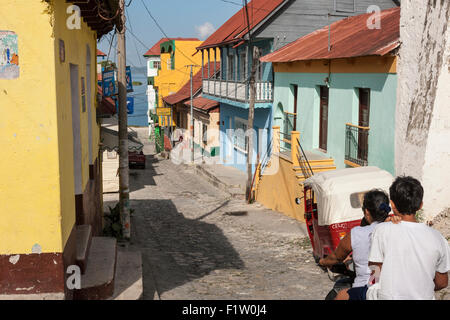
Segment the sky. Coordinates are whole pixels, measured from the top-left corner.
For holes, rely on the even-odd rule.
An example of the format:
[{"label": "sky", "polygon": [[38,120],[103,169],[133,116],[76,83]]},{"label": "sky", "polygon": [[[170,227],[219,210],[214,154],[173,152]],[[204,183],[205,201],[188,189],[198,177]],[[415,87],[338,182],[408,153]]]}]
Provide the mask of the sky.
[{"label": "sky", "polygon": [[[141,1],[144,1],[151,14],[156,20],[168,37],[194,37],[204,40],[235,13],[243,7],[239,5],[243,0],[131,0],[131,4],[127,9],[127,25],[128,31],[126,36],[127,50],[127,64],[136,67],[143,67],[147,64],[143,54],[162,38],[165,37],[150,16]],[[109,59],[115,61],[116,57],[115,50],[116,37],[110,46],[111,40],[110,35],[104,36],[99,43],[99,49],[111,57]],[[127,5],[130,0],[126,0]]]}]

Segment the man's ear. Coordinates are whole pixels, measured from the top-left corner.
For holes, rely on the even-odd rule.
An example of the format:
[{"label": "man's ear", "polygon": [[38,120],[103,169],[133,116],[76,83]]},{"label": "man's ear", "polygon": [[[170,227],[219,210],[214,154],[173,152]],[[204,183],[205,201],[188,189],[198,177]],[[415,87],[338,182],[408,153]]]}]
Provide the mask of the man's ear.
[{"label": "man's ear", "polygon": [[421,210],[423,207],[423,202],[422,200],[419,210]]}]

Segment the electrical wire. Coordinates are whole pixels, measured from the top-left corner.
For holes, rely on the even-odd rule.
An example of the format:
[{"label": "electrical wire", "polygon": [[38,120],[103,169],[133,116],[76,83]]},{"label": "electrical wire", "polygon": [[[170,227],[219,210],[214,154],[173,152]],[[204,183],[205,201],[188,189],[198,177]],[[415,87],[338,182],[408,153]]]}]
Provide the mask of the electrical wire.
[{"label": "electrical wire", "polygon": [[[166,38],[170,39],[163,29],[159,24],[150,11],[143,0],[141,0],[141,1],[147,12],[151,18],[155,23],[158,28]],[[177,49],[178,53],[179,52],[194,64],[198,64],[195,62],[182,51],[183,50]],[[175,48],[175,43],[174,46]]]}]

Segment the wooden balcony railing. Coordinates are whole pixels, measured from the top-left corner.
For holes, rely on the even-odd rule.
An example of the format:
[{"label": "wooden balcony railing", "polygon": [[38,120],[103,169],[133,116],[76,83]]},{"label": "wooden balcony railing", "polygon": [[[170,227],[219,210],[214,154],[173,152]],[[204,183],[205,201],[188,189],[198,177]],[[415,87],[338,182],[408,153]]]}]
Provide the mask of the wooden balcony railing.
[{"label": "wooden balcony railing", "polygon": [[[249,102],[250,98],[249,84],[247,82],[243,82],[231,80],[213,79],[203,79],[203,93],[206,94],[217,97],[247,103]],[[259,103],[264,102],[273,102],[273,86],[272,82],[266,81],[257,81],[256,84],[256,93],[255,102]]]}]

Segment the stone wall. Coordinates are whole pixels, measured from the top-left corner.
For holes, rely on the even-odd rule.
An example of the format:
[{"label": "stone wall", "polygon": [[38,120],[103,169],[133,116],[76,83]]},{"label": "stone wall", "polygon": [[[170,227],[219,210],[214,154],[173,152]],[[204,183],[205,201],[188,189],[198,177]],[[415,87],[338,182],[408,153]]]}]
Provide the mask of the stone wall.
[{"label": "stone wall", "polygon": [[424,206],[424,213],[428,221],[450,206],[450,189],[447,184],[450,179],[450,110],[449,106],[450,96],[450,68],[449,64],[450,56],[450,30],[448,23],[450,16],[450,2],[446,0],[411,0],[402,2],[400,32],[402,45],[399,52],[398,75],[398,89],[396,119],[396,134],[395,163],[397,175],[412,175],[421,181],[425,189]]}]

